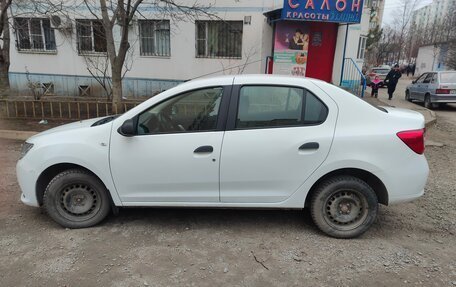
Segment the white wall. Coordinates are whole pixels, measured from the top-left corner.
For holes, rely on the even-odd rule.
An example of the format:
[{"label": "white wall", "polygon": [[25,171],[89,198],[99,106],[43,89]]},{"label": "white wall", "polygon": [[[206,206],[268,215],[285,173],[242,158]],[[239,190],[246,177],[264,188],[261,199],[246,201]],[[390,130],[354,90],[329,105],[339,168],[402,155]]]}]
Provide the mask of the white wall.
[{"label": "white wall", "polygon": [[[270,46],[268,42],[273,41],[267,35],[272,34],[272,29],[266,22],[263,12],[272,9],[274,1],[270,0],[238,1],[218,0],[213,9],[218,16],[226,20],[244,20],[244,16],[252,16],[252,24],[243,26],[243,59],[208,59],[195,57],[195,24],[188,22],[177,22],[171,21],[171,57],[144,57],[139,55],[138,26],[135,22],[130,31],[130,42],[133,43],[132,49],[133,61],[132,70],[127,73],[125,77],[182,80],[187,80],[194,77],[226,69],[227,70],[216,74],[229,74],[238,72],[237,66],[246,64],[246,57],[250,55],[249,62],[260,61],[246,66],[244,73],[261,73],[267,51]],[[70,38],[56,30],[57,54],[51,54],[19,52],[13,47],[11,51],[12,64],[10,71],[23,73],[27,70],[31,73],[70,75],[81,75],[90,76],[83,57],[78,55],[76,44],[75,26]],[[163,19],[161,15],[150,12],[141,12],[148,19]],[[87,11],[82,11],[88,19],[93,18]],[[81,18],[80,14],[73,17]],[[227,12],[218,12],[225,9]],[[201,20],[209,18],[201,17]]]},{"label": "white wall", "polygon": [[[360,24],[354,24],[348,26],[348,31],[347,44],[346,49],[345,58],[352,58],[356,62],[357,66],[361,69],[364,64],[364,59],[358,59],[357,57],[359,41],[361,35],[366,36],[368,35],[369,27],[369,17],[370,13],[369,8],[365,6],[363,10],[363,13]],[[339,25],[336,47],[334,64],[333,66],[332,83],[336,85],[340,85],[341,70],[342,66],[344,45],[347,26],[344,24]]]},{"label": "white wall", "polygon": [[415,75],[417,76],[425,72],[438,71],[447,70],[445,62],[446,57],[445,52],[446,46],[438,46],[430,45],[428,46],[420,47],[418,53],[416,61],[416,70]]}]

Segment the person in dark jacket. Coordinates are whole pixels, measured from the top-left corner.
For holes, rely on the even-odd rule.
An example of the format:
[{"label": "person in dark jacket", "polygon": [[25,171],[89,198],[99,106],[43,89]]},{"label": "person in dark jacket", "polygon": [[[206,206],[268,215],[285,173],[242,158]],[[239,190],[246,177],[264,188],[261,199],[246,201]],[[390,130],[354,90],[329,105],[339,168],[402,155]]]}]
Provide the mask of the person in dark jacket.
[{"label": "person in dark jacket", "polygon": [[385,81],[387,83],[388,89],[389,100],[391,100],[395,91],[399,78],[401,78],[402,74],[400,71],[399,65],[396,64],[393,68],[387,75]]}]

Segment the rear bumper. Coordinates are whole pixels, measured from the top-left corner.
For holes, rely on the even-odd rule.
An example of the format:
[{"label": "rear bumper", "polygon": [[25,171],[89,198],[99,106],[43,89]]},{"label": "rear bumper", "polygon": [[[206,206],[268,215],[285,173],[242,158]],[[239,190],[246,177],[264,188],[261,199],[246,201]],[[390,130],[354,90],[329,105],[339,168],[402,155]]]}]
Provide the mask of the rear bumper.
[{"label": "rear bumper", "polygon": [[438,103],[456,103],[456,94],[452,94],[448,95],[431,95],[431,102]]},{"label": "rear bumper", "polygon": [[406,162],[402,162],[391,168],[383,172],[380,177],[383,181],[388,191],[388,204],[394,204],[412,201],[424,195],[424,192],[429,173],[429,167],[426,158],[423,156],[419,156],[413,155]]}]

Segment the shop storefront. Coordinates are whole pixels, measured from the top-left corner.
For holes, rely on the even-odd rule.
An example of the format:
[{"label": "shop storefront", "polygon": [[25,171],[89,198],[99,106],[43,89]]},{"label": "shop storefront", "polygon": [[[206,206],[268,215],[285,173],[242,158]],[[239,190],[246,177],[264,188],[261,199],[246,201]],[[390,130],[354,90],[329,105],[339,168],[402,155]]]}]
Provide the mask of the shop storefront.
[{"label": "shop storefront", "polygon": [[310,77],[320,79],[328,82],[332,82],[336,47],[338,41],[347,34],[340,35],[339,26],[360,23],[363,10],[363,0],[285,0],[283,8],[272,11],[265,14],[274,31],[272,56],[271,63],[268,67],[267,73]]}]

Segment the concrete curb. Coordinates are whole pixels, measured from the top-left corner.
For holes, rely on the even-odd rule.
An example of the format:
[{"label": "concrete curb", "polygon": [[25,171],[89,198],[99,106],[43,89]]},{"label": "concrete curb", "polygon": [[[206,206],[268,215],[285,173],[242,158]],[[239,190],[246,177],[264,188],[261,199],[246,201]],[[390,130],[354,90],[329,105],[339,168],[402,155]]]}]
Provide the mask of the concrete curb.
[{"label": "concrete curb", "polygon": [[6,130],[0,130],[0,138],[4,139],[19,140],[25,141],[25,140],[34,135],[38,134],[38,132],[26,131]]}]

